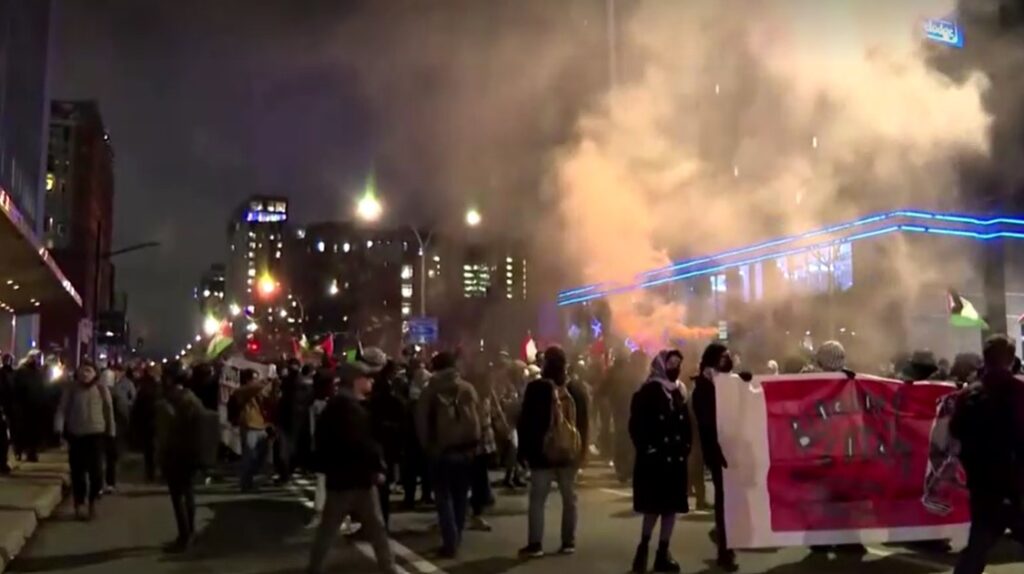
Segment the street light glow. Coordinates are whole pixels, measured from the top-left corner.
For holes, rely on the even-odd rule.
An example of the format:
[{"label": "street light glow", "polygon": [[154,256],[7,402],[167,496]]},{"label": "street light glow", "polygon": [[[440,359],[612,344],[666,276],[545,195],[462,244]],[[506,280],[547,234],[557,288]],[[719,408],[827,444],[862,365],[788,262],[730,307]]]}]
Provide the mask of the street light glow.
[{"label": "street light glow", "polygon": [[383,206],[372,190],[369,190],[358,200],[356,212],[358,217],[364,221],[373,222],[379,220],[383,212]]},{"label": "street light glow", "polygon": [[206,336],[211,337],[218,333],[220,329],[221,322],[211,315],[207,315],[203,322],[203,331]]},{"label": "street light glow", "polygon": [[328,290],[328,294],[331,296],[335,296],[339,293],[339,289],[337,279],[333,279],[329,285]]},{"label": "street light glow", "polygon": [[229,306],[229,312],[232,317],[237,317],[241,312],[240,306],[236,303],[231,303]]},{"label": "street light glow", "polygon": [[261,295],[268,297],[273,296],[277,289],[277,284],[273,277],[268,274],[265,274],[260,277],[258,284],[258,288]]},{"label": "street light glow", "polygon": [[477,227],[482,221],[482,215],[476,208],[472,208],[467,211],[465,218],[466,224],[471,227]]}]

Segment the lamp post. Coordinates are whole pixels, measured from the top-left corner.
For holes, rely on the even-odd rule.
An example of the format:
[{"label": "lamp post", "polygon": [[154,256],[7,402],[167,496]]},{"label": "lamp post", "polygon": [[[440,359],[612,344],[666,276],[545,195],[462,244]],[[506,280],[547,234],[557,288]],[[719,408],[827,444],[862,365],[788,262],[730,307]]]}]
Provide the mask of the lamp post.
[{"label": "lamp post", "polygon": [[143,242],[109,252],[102,252],[102,236],[103,224],[102,220],[97,222],[97,231],[94,267],[93,290],[91,319],[92,323],[92,358],[94,362],[98,357],[98,321],[99,293],[101,281],[101,269],[103,261],[109,261],[117,256],[140,250],[160,246],[159,242],[153,241]]},{"label": "lamp post", "polygon": [[[425,236],[413,225],[408,226],[416,238],[419,247],[420,269],[420,298],[419,311],[421,317],[426,317],[426,285],[427,267],[426,260],[428,247],[433,236],[433,231],[428,232]],[[374,190],[371,186],[358,201],[356,207],[356,214],[358,218],[368,222],[377,222],[383,214],[383,206],[377,198]],[[466,211],[465,218],[465,224],[469,227],[476,228],[482,224],[483,217],[480,211],[473,206]]]}]

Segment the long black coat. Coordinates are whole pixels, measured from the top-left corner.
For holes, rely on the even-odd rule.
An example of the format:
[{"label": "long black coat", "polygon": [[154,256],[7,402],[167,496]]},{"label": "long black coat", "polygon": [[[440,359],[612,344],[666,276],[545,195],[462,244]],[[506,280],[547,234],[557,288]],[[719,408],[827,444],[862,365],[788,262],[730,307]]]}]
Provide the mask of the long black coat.
[{"label": "long black coat", "polygon": [[632,398],[629,430],[636,452],[633,477],[634,511],[645,514],[689,513],[687,460],[692,446],[692,435],[689,411],[682,391],[678,388],[669,394],[659,382],[652,380],[642,385]]}]

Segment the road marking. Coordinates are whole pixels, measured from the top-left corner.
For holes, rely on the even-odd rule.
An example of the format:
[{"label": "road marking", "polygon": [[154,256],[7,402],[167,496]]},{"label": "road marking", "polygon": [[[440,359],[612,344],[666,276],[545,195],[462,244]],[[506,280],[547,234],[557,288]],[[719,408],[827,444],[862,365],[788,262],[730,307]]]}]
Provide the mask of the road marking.
[{"label": "road marking", "polygon": [[941,562],[906,554],[869,546],[865,546],[868,553],[877,556],[885,558],[891,558],[919,566],[930,568],[936,568],[942,571],[951,570],[952,566]]},{"label": "road marking", "polygon": [[[403,544],[393,538],[388,538],[394,554],[403,558],[420,574],[448,574],[448,573]],[[300,487],[290,484],[288,490],[299,497],[299,502],[307,508],[314,509],[314,503],[308,496],[315,496],[315,487]],[[374,551],[368,542],[359,540],[354,543],[357,550],[370,560],[376,560]],[[400,574],[412,574],[407,570],[396,563],[396,571]]]},{"label": "road marking", "polygon": [[631,498],[633,496],[632,492],[628,491],[608,488],[600,488],[599,490],[603,492],[609,493],[619,497],[627,498]]}]

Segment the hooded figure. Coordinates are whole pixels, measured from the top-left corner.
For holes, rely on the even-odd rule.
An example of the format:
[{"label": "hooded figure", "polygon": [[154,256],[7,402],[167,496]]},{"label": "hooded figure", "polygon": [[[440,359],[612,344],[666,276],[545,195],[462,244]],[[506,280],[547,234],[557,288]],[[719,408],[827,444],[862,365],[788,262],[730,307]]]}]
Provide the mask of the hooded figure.
[{"label": "hooded figure", "polygon": [[663,350],[653,359],[647,380],[633,395],[630,408],[629,431],[636,453],[633,475],[633,510],[644,515],[641,539],[634,562],[634,572],[646,572],[647,550],[655,523],[661,517],[661,530],[654,568],[658,572],[679,572],[679,566],[672,558],[668,550],[676,514],[689,512],[688,495],[688,470],[687,461],[692,445],[691,423],[684,388],[678,381],[683,357],[678,350]]}]

